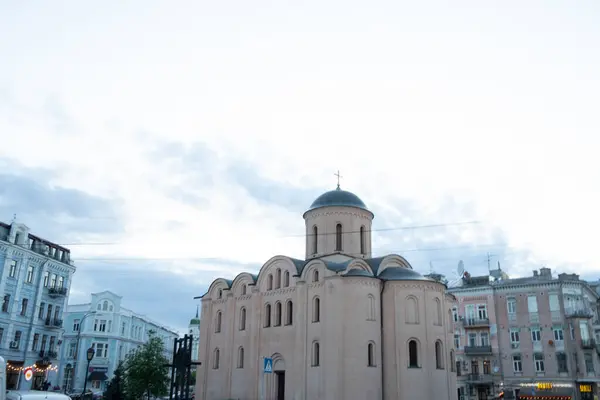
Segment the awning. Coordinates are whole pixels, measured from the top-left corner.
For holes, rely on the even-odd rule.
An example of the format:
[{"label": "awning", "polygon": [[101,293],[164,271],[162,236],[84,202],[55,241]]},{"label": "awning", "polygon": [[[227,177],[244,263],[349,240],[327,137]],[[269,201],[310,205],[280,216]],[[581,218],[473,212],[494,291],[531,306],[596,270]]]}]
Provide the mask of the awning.
[{"label": "awning", "polygon": [[104,381],[108,380],[108,378],[105,372],[101,371],[94,371],[89,374],[88,381]]}]

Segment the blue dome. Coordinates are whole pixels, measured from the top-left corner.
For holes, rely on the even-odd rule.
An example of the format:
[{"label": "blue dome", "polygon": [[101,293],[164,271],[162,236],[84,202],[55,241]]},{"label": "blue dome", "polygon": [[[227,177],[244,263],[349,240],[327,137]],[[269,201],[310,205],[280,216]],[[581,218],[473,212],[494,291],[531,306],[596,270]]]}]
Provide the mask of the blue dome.
[{"label": "blue dome", "polygon": [[359,208],[368,211],[370,211],[362,200],[356,195],[350,192],[342,190],[338,188],[338,189],[327,192],[319,196],[311,205],[307,211],[310,211],[318,208],[334,206],[343,206]]}]

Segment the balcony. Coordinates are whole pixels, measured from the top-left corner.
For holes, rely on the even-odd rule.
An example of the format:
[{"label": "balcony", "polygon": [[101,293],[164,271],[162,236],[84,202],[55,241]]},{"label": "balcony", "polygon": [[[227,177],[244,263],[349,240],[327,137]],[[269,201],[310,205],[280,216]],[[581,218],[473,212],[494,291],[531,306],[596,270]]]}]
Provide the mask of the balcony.
[{"label": "balcony", "polygon": [[44,325],[53,328],[62,328],[63,324],[63,320],[61,319],[56,319],[48,318],[44,321]]},{"label": "balcony", "polygon": [[489,344],[488,346],[465,346],[464,349],[464,353],[467,355],[491,355],[492,353],[492,348]]},{"label": "balcony", "polygon": [[582,349],[595,349],[596,347],[596,343],[595,339],[582,339],[581,344]]},{"label": "balcony", "polygon": [[59,297],[66,296],[67,294],[67,288],[63,287],[49,287],[48,289],[48,293],[50,297]]},{"label": "balcony", "polygon": [[477,384],[477,383],[482,384],[492,384],[493,382],[493,376],[490,374],[468,374],[466,378],[467,382]]},{"label": "balcony", "polygon": [[40,358],[45,359],[56,359],[58,355],[56,351],[42,350],[39,354]]},{"label": "balcony", "polygon": [[476,328],[489,327],[490,323],[488,318],[464,318],[463,321],[463,326],[466,328]]},{"label": "balcony", "polygon": [[594,314],[594,313],[592,309],[587,307],[579,307],[577,308],[565,308],[565,317],[570,318],[583,318],[588,319],[593,318]]}]

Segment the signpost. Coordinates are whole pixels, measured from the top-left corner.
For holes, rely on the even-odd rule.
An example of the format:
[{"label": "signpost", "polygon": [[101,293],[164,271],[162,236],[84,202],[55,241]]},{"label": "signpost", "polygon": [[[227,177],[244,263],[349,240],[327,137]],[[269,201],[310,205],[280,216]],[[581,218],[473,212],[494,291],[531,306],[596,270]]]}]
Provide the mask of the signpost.
[{"label": "signpost", "polygon": [[266,374],[271,374],[273,371],[273,362],[272,358],[269,358],[263,357],[263,365],[262,386],[262,390],[261,390],[263,399],[266,399],[266,390],[265,386]]}]

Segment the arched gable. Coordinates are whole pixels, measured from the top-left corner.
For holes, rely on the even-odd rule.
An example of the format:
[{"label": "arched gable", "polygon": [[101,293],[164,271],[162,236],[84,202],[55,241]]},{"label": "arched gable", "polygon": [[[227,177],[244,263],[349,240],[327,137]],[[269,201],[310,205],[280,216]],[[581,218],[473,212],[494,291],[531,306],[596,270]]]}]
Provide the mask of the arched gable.
[{"label": "arched gable", "polygon": [[316,268],[319,272],[319,275],[322,277],[326,268],[326,264],[323,260],[319,259],[314,259],[307,263],[302,272],[299,278],[307,282],[312,282],[312,273]]},{"label": "arched gable", "polygon": [[347,272],[353,269],[356,269],[364,271],[370,274],[370,275],[374,275],[373,271],[369,265],[368,263],[361,259],[353,259],[349,264],[347,268]]},{"label": "arched gable", "polygon": [[216,300],[218,297],[218,293],[219,289],[224,290],[222,291],[228,290],[231,288],[231,284],[232,282],[226,279],[222,278],[216,278],[211,284],[208,289],[207,293],[203,296],[201,297],[208,297],[213,300]]},{"label": "arched gable", "polygon": [[385,256],[381,262],[377,272],[378,277],[387,267],[395,267],[406,268],[411,270],[413,269],[409,262],[403,257],[399,255],[393,254]]},{"label": "arched gable", "polygon": [[[239,296],[243,294],[241,290],[243,285],[255,285],[255,280],[253,275],[247,272],[242,272],[235,277],[231,286],[231,290],[234,294],[234,296]],[[249,288],[247,288],[247,294],[251,294]]]},{"label": "arched gable", "polygon": [[[279,268],[282,270],[282,277],[285,270],[289,271],[291,277],[297,275],[297,269],[295,264],[291,258],[286,256],[279,255],[273,257],[264,264],[260,269],[255,283],[259,288],[260,291],[267,291],[267,279],[270,273],[272,275],[274,280],[276,276],[276,269]],[[276,288],[275,284],[272,288]]]}]

